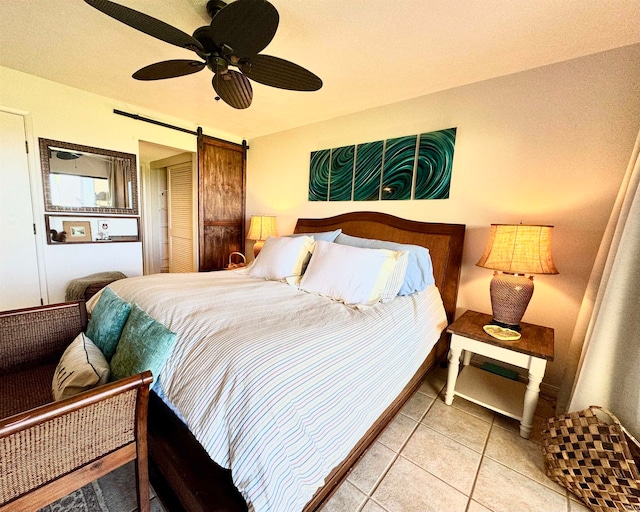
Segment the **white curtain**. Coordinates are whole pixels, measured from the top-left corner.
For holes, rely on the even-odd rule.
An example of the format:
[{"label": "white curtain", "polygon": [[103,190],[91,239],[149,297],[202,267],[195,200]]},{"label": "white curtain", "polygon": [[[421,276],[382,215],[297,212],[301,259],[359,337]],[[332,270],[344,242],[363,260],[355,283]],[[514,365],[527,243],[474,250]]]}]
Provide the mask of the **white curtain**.
[{"label": "white curtain", "polygon": [[609,409],[634,436],[640,436],[640,133],[634,150],[594,265],[571,342],[569,356],[558,400],[558,413],[584,409],[591,405],[599,405]]}]

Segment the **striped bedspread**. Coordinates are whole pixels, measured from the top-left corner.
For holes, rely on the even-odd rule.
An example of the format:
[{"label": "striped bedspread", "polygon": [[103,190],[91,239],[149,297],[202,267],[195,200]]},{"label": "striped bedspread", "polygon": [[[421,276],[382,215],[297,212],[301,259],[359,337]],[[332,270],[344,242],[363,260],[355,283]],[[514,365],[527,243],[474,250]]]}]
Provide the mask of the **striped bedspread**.
[{"label": "striped bedspread", "polygon": [[255,512],[300,512],[333,468],[338,465],[413,376],[447,324],[440,296],[436,287],[361,311],[299,290],[284,283],[258,280],[234,271],[191,274],[162,274],[125,279],[109,285],[118,295],[136,304],[179,335],[174,349],[158,380],[163,397],[177,412],[216,463],[232,470],[233,482]]}]

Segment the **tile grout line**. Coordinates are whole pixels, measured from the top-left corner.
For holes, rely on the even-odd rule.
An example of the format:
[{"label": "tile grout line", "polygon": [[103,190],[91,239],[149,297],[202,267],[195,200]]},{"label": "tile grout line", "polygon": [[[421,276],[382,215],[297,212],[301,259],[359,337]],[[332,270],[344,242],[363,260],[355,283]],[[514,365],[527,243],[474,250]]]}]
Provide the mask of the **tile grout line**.
[{"label": "tile grout line", "polygon": [[533,482],[541,486],[562,496],[563,496],[564,488],[562,491],[555,489],[540,482],[528,475],[522,472],[517,469],[511,467],[504,463],[489,456],[484,456],[483,454],[483,458],[487,457],[486,458],[495,463],[519,475],[524,477]]},{"label": "tile grout line", "polygon": [[490,423],[490,428],[487,434],[482,450],[480,459],[469,495],[467,505],[464,512],[468,512],[472,499],[476,486],[479,475],[480,470],[482,466],[491,433],[493,429],[495,422],[495,414],[494,414]]},{"label": "tile grout line", "polygon": [[[393,458],[387,465],[370,490],[366,495],[366,498],[361,505],[357,508],[355,512],[361,512],[369,500],[372,500],[375,504],[380,506],[385,510],[387,510],[375,501],[372,496],[384,479],[393,465],[398,459],[402,450],[407,444],[417,429],[420,425],[422,420],[432,408],[437,398],[430,397],[419,391],[417,391],[431,399],[431,402],[424,412],[420,416],[417,420],[406,415],[400,412],[397,414],[402,414],[416,423],[404,441],[395,453]],[[379,442],[377,438],[375,442]],[[395,417],[392,421],[395,421]]]},{"label": "tile grout line", "polygon": [[[427,427],[450,440],[451,440],[477,453],[483,453],[461,441],[451,436],[448,432],[440,430],[434,426],[423,423],[423,425]],[[493,423],[495,415],[489,420],[484,419],[474,415],[462,409],[457,408],[456,410],[472,417],[489,425],[491,430]],[[452,406],[446,406],[449,407],[454,407]]]},{"label": "tile grout line", "polygon": [[[562,496],[563,494],[558,490],[548,486],[538,481],[530,476],[495,459],[485,454],[483,449],[482,459],[487,459],[529,480],[541,486]],[[494,426],[500,429],[520,435],[518,434],[520,433],[493,422],[490,431],[490,435]],[[565,490],[564,492],[564,496],[566,500],[566,512],[570,512],[571,510],[569,493]],[[527,441],[531,442],[541,447],[543,447],[541,443],[527,439]],[[474,489],[475,487],[475,481],[474,483]],[[488,437],[487,442],[488,444]]]},{"label": "tile grout line", "polygon": [[[421,421],[426,417],[426,413],[421,416],[419,424],[460,445],[476,453],[480,453],[480,459],[472,487],[469,493],[467,504],[465,511],[466,512],[469,506],[482,461],[493,425],[495,421],[495,413],[492,413],[491,419],[487,420],[461,408],[450,405],[456,410],[476,419],[489,424],[489,430],[481,451],[479,452],[462,442],[433,427]],[[428,471],[419,464],[404,456],[404,459],[414,464],[445,484],[460,493],[466,496],[467,495],[448,482]],[[430,409],[440,399],[446,388],[446,384],[444,384],[429,408]],[[441,402],[444,403],[444,398]]]}]

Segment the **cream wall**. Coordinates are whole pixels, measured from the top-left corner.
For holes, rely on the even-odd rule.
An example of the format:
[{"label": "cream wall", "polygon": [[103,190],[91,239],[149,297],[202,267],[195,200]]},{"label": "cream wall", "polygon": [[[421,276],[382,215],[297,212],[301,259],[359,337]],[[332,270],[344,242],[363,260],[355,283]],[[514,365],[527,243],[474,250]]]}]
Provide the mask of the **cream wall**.
[{"label": "cream wall", "polygon": [[[6,68],[0,67],[0,108],[26,115],[27,137],[31,150],[29,156],[30,175],[41,270],[44,281],[44,301],[50,303],[62,301],[68,284],[71,279],[102,271],[119,270],[130,276],[142,274],[142,254],[141,243],[127,243],[64,245],[46,245],[44,217],[44,204],[38,147],[38,137],[46,138],[130,153],[138,155],[139,141],[143,140],[192,152],[196,152],[196,136],[142,122],[114,114],[112,110],[117,109],[160,120],[193,130],[197,127],[188,121],[169,118],[103,97]],[[240,142],[222,131],[203,127],[205,134]]]},{"label": "cream wall", "polygon": [[[489,285],[491,271],[474,266],[483,251],[491,223],[555,224],[553,253],[559,276],[535,276],[535,293],[523,320],[548,326],[556,330],[556,359],[548,368],[545,380],[548,392],[559,385],[567,349],[593,261],[640,126],[640,44],[466,86],[251,140],[247,176],[247,214],[277,214],[280,234],[292,232],[297,217],[322,217],[358,210],[374,210],[423,221],[467,224],[461,285],[458,300],[458,314],[469,308],[490,313]],[[450,198],[446,200],[357,202],[307,202],[310,151],[442,129],[457,126],[457,133]]]}]

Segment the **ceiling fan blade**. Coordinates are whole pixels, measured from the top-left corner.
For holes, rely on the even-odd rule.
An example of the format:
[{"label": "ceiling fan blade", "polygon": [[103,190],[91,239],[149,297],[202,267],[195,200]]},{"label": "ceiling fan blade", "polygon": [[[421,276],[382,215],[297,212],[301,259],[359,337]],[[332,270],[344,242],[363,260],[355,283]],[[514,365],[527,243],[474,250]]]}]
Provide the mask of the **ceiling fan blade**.
[{"label": "ceiling fan blade", "polygon": [[152,64],[142,68],[134,73],[132,77],[137,80],[155,80],[171,78],[188,75],[200,71],[206,66],[205,62],[189,60],[169,60]]},{"label": "ceiling fan blade", "polygon": [[314,91],[320,89],[323,85],[322,81],[318,76],[304,68],[294,63],[277,57],[261,54],[240,61],[239,66],[240,70],[249,78],[262,84],[282,89],[302,91]]},{"label": "ceiling fan blade", "polygon": [[276,32],[279,22],[279,14],[273,5],[266,0],[237,0],[224,7],[214,16],[211,25],[211,30],[216,47],[221,48],[226,45],[232,48],[235,55],[248,57],[255,55],[264,49],[272,40]]},{"label": "ceiling fan blade", "polygon": [[84,0],[88,4],[107,15],[131,27],[163,41],[181,47],[189,49],[201,53],[206,53],[204,49],[200,43],[190,35],[164,22],[140,12],[129,8],[108,0]]},{"label": "ceiling fan blade", "polygon": [[252,88],[248,79],[240,73],[233,70],[229,70],[225,73],[216,73],[212,80],[213,87],[221,99],[234,108],[239,109],[244,109],[250,106],[252,101]]}]

